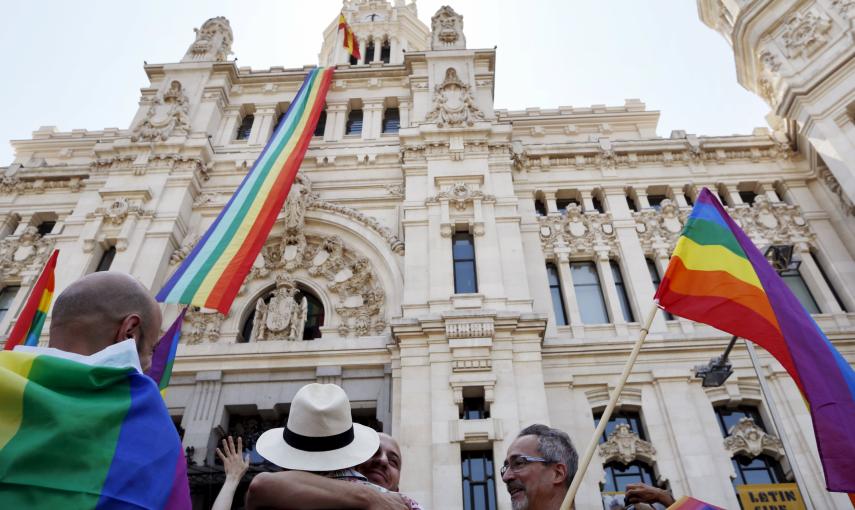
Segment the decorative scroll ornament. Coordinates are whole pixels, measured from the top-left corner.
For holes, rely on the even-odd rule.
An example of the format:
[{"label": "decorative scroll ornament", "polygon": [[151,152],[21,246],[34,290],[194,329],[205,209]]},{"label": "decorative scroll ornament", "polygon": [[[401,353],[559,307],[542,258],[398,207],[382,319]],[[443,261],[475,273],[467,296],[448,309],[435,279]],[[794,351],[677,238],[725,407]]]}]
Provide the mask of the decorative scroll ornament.
[{"label": "decorative scroll ornament", "polygon": [[222,324],[226,316],[221,313],[210,310],[203,310],[196,308],[192,308],[186,314],[184,320],[184,325],[182,329],[182,339],[186,339],[184,342],[191,345],[206,342],[213,343],[218,341]]},{"label": "decorative scroll ornament", "polygon": [[688,217],[690,211],[681,211],[677,205],[668,198],[661,202],[659,211],[652,209],[644,210],[633,214],[636,221],[636,227],[642,247],[646,253],[653,253],[662,258],[669,258],[672,251]]},{"label": "decorative scroll ornament", "polygon": [[0,241],[0,275],[5,278],[12,276],[17,276],[27,269],[38,269],[45,263],[53,248],[54,243],[52,239],[46,238],[39,234],[36,227],[30,226],[17,238],[10,236]]},{"label": "decorative scroll ornament", "polygon": [[153,142],[159,140],[164,141],[173,135],[185,135],[189,133],[190,126],[189,119],[189,101],[185,94],[179,81],[173,80],[168,90],[150,104],[143,121],[134,129],[131,138],[133,142],[142,141]]},{"label": "decorative scroll ornament", "polygon": [[485,202],[494,202],[496,198],[492,195],[486,194],[475,186],[462,182],[458,182],[440,192],[436,195],[428,198],[425,202],[426,204],[435,203],[446,200],[458,210],[462,211],[466,209],[468,203],[478,200]]},{"label": "decorative scroll ornament", "polygon": [[233,33],[230,27],[229,21],[224,17],[214,17],[206,21],[200,29],[194,29],[196,36],[195,41],[191,44],[181,62],[192,61],[225,61],[232,52],[231,47],[233,40]]},{"label": "decorative scroll ornament", "polygon": [[[285,229],[281,238],[272,238],[262,251],[262,260],[251,269],[248,279],[270,278],[274,274],[278,282],[293,281],[293,274],[303,270],[316,281],[325,286],[337,300],[333,305],[341,320],[338,329],[342,336],[362,336],[381,333],[386,327],[383,309],[385,301],[385,295],[368,259],[351,250],[338,235],[307,235],[304,230],[306,210],[322,203],[311,190],[311,181],[299,173],[283,208],[287,211]],[[282,298],[277,305],[280,309],[278,316],[284,321],[288,293],[291,289],[286,285],[280,293]],[[302,324],[296,336],[281,334],[272,338],[302,339]],[[292,318],[288,324],[293,324],[301,320],[298,314],[297,319]],[[293,302],[289,306],[300,307],[299,303]],[[272,300],[270,305],[266,303],[268,316]],[[266,330],[272,330],[271,325],[267,323]],[[261,336],[252,338],[267,339]]]},{"label": "decorative scroll ornament", "polygon": [[426,122],[436,122],[439,128],[447,126],[451,127],[464,125],[471,126],[477,121],[485,119],[484,115],[475,105],[470,86],[462,82],[458,76],[455,68],[451,67],[446,70],[445,78],[443,82],[435,87],[433,101],[433,106],[426,116]]},{"label": "decorative scroll ornament", "polygon": [[724,447],[732,456],[743,455],[753,458],[763,454],[770,455],[775,458],[781,458],[785,453],[781,440],[775,436],[768,434],[758,426],[755,423],[751,418],[742,418],[737,425],[732,428],[729,436],[724,439]]},{"label": "decorative scroll ornament", "polygon": [[463,32],[463,17],[455,12],[450,6],[442,6],[431,19],[432,25],[432,31],[431,50],[457,49],[466,49],[466,41]]},{"label": "decorative scroll ornament", "polygon": [[617,250],[614,230],[611,215],[607,213],[583,213],[578,205],[570,204],[565,213],[559,216],[554,214],[547,216],[538,217],[541,242],[544,253],[548,255],[569,249],[569,253],[592,255],[596,252],[607,250],[614,254]]},{"label": "decorative scroll ornament", "polygon": [[642,439],[626,424],[618,424],[615,429],[608,437],[606,442],[599,445],[599,453],[604,463],[607,463],[616,461],[626,465],[638,460],[650,464],[654,463],[656,452],[652,444]]},{"label": "decorative scroll ornament", "polygon": [[276,288],[269,297],[269,300],[257,299],[256,304],[251,339],[258,341],[271,340],[280,340],[297,341],[302,340],[304,327],[306,322],[308,307],[305,296],[298,303],[296,296],[298,289],[295,282],[287,276],[281,274],[276,277]]},{"label": "decorative scroll ornament", "polygon": [[787,22],[782,38],[789,58],[794,58],[802,56],[810,57],[828,41],[827,35],[833,24],[826,18],[811,11],[795,13]]},{"label": "decorative scroll ornament", "polygon": [[781,202],[772,203],[765,196],[761,195],[756,197],[751,207],[742,207],[728,208],[729,213],[756,245],[763,246],[770,244],[782,244],[813,243],[815,235],[802,215],[799,207]]}]

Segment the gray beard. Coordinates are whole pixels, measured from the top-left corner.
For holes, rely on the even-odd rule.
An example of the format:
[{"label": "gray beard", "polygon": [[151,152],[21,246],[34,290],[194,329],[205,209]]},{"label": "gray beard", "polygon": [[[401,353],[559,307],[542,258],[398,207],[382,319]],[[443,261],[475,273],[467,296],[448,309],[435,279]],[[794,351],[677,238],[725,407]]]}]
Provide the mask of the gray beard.
[{"label": "gray beard", "polygon": [[528,496],[524,496],[522,500],[512,500],[512,510],[529,510],[529,503],[527,497]]}]

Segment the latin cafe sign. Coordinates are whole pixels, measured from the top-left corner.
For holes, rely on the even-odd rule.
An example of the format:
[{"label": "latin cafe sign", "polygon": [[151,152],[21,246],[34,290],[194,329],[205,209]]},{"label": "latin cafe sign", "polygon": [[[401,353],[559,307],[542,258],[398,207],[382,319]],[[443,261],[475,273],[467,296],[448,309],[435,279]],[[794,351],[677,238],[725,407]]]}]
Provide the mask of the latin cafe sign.
[{"label": "latin cafe sign", "polygon": [[736,487],[738,496],[742,504],[743,510],[806,510],[796,483],[784,483],[782,484],[766,484],[740,485]]}]

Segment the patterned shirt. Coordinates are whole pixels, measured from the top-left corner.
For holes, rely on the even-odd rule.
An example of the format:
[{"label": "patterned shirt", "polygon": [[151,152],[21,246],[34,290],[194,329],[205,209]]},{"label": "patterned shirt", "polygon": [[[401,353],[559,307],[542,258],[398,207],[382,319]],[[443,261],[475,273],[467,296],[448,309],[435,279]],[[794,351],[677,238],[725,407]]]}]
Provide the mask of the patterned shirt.
[{"label": "patterned shirt", "polygon": [[[363,475],[354,469],[351,468],[329,472],[321,474],[325,477],[367,485],[376,490],[382,493],[395,493],[377,485],[372,483]],[[419,503],[407,496],[401,493],[396,493],[401,497],[405,504],[409,506],[410,510],[423,510]]]}]

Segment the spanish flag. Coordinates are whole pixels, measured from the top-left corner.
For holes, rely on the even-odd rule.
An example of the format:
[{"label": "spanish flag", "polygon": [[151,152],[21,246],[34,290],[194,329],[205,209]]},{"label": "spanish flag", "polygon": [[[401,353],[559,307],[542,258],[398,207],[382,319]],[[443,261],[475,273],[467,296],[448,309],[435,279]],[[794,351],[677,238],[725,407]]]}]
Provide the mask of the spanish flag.
[{"label": "spanish flag", "polygon": [[6,342],[4,349],[11,350],[17,345],[22,344],[32,346],[38,345],[38,341],[50,307],[55,287],[55,280],[54,273],[59,251],[54,250],[33,288],[26,304]]},{"label": "spanish flag", "polygon": [[338,29],[344,31],[343,43],[343,47],[347,49],[350,55],[359,60],[361,56],[359,49],[358,42],[354,33],[351,28],[347,23],[343,14],[340,13]]}]

